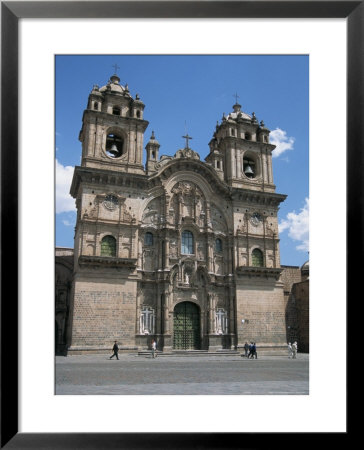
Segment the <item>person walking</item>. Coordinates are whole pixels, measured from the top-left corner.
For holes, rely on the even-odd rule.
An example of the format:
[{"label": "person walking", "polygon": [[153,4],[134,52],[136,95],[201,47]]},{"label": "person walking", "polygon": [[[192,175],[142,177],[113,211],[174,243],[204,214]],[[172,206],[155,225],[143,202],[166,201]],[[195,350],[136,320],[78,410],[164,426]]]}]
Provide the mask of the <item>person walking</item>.
[{"label": "person walking", "polygon": [[245,355],[243,356],[248,357],[249,347],[248,341],[247,343],[246,341],[244,346],[245,354]]},{"label": "person walking", "polygon": [[248,345],[248,350],[249,350],[247,358],[249,359],[252,355],[253,349],[253,342],[249,342],[251,343]]},{"label": "person walking", "polygon": [[289,341],[288,346],[288,358],[291,359],[293,355],[293,352],[292,345]]},{"label": "person walking", "polygon": [[152,358],[154,358],[158,355],[156,355],[157,345],[155,340],[153,338],[152,343]]},{"label": "person walking", "polygon": [[295,359],[296,359],[297,352],[298,348],[296,340],[292,345],[292,358]]},{"label": "person walking", "polygon": [[253,342],[252,349],[252,358],[253,360],[255,356],[255,359],[257,359],[257,355],[256,344],[257,343]]},{"label": "person walking", "polygon": [[116,359],[119,360],[118,356],[118,352],[119,348],[118,347],[117,342],[116,340],[113,346],[113,353],[110,357],[111,360],[115,355],[116,357]]}]

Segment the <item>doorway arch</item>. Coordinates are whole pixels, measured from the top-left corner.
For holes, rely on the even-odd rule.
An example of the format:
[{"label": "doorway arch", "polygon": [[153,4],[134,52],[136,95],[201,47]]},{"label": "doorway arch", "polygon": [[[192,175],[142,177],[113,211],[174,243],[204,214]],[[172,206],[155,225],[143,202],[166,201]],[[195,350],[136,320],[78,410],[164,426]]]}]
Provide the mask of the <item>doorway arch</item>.
[{"label": "doorway arch", "polygon": [[174,309],[173,320],[173,348],[177,350],[195,350],[200,349],[200,308],[194,303],[186,301],[177,304]]}]

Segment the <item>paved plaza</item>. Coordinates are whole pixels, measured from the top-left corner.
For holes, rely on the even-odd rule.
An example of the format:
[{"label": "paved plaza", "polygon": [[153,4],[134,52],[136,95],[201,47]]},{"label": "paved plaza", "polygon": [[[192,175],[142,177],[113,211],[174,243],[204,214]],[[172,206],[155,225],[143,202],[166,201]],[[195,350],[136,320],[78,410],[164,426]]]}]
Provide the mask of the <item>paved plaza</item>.
[{"label": "paved plaza", "polygon": [[154,359],[148,355],[120,354],[118,359],[110,360],[107,354],[56,357],[56,379],[55,392],[59,395],[95,395],[99,394],[110,395],[133,395],[137,394],[148,395],[253,395],[309,395],[309,354],[298,354],[296,359],[280,356],[263,356],[255,361],[238,355],[220,356],[160,356]]}]

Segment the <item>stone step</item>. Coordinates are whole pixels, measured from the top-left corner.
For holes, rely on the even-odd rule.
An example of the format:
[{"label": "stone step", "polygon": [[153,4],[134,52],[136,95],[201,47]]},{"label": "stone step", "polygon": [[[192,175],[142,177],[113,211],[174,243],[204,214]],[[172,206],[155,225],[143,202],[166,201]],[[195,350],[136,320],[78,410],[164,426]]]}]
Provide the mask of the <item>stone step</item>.
[{"label": "stone step", "polygon": [[[175,356],[173,357],[183,356],[187,356],[191,357],[198,356],[233,356],[240,355],[240,352],[233,350],[220,350],[216,351],[196,350],[187,351],[181,350],[174,351],[168,352],[157,351],[157,355],[165,357],[170,356],[168,357]],[[138,351],[138,356],[145,356],[152,355],[152,353],[149,349],[144,351]]]}]

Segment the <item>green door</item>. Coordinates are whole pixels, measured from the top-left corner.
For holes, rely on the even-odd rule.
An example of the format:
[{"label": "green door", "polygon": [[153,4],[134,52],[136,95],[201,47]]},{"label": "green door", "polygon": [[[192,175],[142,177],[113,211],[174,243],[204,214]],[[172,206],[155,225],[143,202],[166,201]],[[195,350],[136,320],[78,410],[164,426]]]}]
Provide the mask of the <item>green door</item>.
[{"label": "green door", "polygon": [[191,350],[200,348],[200,315],[198,306],[191,302],[184,302],[177,304],[174,310],[173,331],[173,347],[176,349]]}]

